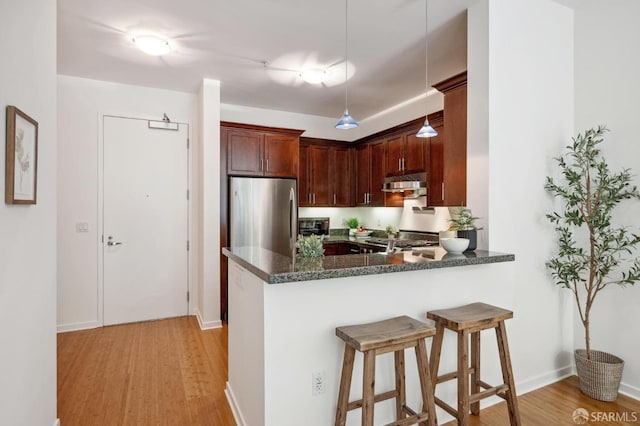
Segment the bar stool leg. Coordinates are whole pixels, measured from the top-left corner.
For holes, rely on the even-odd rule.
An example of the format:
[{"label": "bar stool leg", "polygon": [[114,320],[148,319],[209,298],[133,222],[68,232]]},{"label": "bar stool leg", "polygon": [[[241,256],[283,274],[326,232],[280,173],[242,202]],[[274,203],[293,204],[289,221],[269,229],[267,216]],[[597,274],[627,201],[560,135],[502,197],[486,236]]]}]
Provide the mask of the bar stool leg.
[{"label": "bar stool leg", "polygon": [[506,393],[507,404],[509,413],[510,422],[511,426],[520,426],[521,423],[514,381],[510,358],[506,330],[504,321],[500,321],[496,329],[496,333],[500,355],[501,367],[502,369],[503,381],[507,384],[509,388]]},{"label": "bar stool leg", "polygon": [[355,353],[355,349],[349,345],[345,345],[342,371],[340,383],[336,415],[335,426],[345,426],[348,404],[349,395],[351,384]]},{"label": "bar stool leg", "polygon": [[437,383],[440,356],[445,328],[439,321],[436,325],[436,333],[434,337],[433,337],[430,356],[429,363],[430,363],[429,368],[432,380],[432,384],[434,391]]},{"label": "bar stool leg", "polygon": [[[471,394],[475,394],[479,393],[481,389],[480,384],[480,349],[481,345],[480,338],[481,333],[479,331],[471,333],[471,368],[474,370],[471,374]],[[480,409],[480,402],[478,401],[471,404],[470,408],[473,415],[479,415]]]},{"label": "bar stool leg", "polygon": [[396,398],[396,420],[400,420],[406,418],[404,408],[406,404],[405,368],[404,348],[403,350],[394,351],[395,366]]},{"label": "bar stool leg", "polygon": [[420,425],[437,426],[437,420],[436,416],[433,378],[430,373],[427,358],[426,344],[424,340],[420,339],[415,349],[418,371],[420,382],[422,398],[422,411],[429,411],[429,416],[427,422],[421,422]]},{"label": "bar stool leg", "polygon": [[458,374],[457,378],[458,386],[458,424],[462,426],[467,426],[469,419],[469,331],[465,329],[465,330],[458,331]]},{"label": "bar stool leg", "polygon": [[374,414],[375,377],[375,350],[364,351],[363,392],[362,422],[362,426],[373,426]]}]

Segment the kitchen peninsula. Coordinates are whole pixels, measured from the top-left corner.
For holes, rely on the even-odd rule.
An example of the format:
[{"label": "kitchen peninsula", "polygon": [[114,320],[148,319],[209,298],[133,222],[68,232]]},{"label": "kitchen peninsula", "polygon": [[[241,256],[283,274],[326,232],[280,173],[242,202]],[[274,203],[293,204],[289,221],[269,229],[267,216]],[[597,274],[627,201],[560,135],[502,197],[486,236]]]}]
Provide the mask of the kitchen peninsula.
[{"label": "kitchen peninsula", "polygon": [[[510,289],[515,283],[506,281],[501,277],[512,276],[514,255],[480,251],[452,256],[438,247],[415,252],[409,251],[387,255],[382,253],[328,256],[316,261],[295,262],[291,259],[260,248],[240,247],[222,250],[229,260],[229,372],[226,394],[240,424],[249,425],[282,426],[303,424],[311,426],[331,424],[334,417],[342,358],[343,344],[335,335],[336,326],[374,321],[400,315],[407,315],[424,320],[426,311],[473,302],[486,302],[505,307],[513,306]],[[415,372],[414,354],[407,350],[407,400],[409,405],[419,405],[419,390]],[[385,356],[379,359],[376,386],[380,391],[393,387],[393,360]],[[362,358],[356,357],[352,390],[354,399],[361,391]],[[394,407],[383,403],[376,407],[376,421],[393,421]],[[454,370],[457,361],[453,355],[442,359],[442,370]],[[455,341],[445,336],[443,353],[455,354]],[[489,379],[500,376],[499,368],[488,365],[484,373]],[[446,400],[455,399],[455,390],[444,387],[441,397]],[[348,424],[359,424],[359,412],[349,412]],[[438,414],[440,423],[450,417],[441,410]],[[485,345],[489,351],[496,349],[490,345]]]}]

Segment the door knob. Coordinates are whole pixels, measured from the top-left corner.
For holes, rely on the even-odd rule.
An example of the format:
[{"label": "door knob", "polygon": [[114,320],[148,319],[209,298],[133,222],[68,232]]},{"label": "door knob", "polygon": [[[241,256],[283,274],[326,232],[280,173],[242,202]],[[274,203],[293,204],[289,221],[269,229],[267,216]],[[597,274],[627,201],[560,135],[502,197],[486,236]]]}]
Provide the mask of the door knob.
[{"label": "door knob", "polygon": [[123,243],[121,242],[117,242],[113,241],[113,237],[111,236],[108,237],[107,246],[115,246],[120,245]]}]

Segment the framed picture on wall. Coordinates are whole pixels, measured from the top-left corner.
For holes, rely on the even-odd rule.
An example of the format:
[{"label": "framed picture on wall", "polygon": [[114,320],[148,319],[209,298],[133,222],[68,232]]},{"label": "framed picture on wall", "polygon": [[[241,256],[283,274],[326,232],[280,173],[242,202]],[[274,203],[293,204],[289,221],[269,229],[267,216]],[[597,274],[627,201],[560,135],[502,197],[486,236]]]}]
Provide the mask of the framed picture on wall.
[{"label": "framed picture on wall", "polygon": [[6,169],[5,203],[10,204],[36,204],[37,184],[37,156],[38,134],[38,122],[14,106],[9,105],[6,110],[7,121],[6,126]]}]

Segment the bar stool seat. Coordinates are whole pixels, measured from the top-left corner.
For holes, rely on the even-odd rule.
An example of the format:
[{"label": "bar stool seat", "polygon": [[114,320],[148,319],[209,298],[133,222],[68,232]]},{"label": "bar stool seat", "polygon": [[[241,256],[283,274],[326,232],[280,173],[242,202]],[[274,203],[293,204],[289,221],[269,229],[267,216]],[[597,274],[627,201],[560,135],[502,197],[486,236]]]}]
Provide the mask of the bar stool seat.
[{"label": "bar stool seat", "polygon": [[[469,419],[469,414],[478,415],[480,411],[479,400],[495,395],[499,396],[506,400],[509,413],[510,425],[515,426],[521,424],[508,345],[505,325],[504,321],[513,317],[514,312],[483,303],[474,303],[454,308],[427,312],[427,318],[436,321],[436,334],[431,348],[430,371],[433,379],[434,389],[437,384],[457,378],[458,386],[458,393],[457,410],[435,396],[435,403],[456,418],[459,425],[467,426]],[[497,386],[492,386],[481,380],[480,373],[480,331],[491,328],[495,328],[503,379],[503,383]],[[445,328],[457,332],[458,340],[458,350],[457,371],[438,376],[440,356]],[[471,354],[469,354],[469,337],[471,341]],[[471,384],[468,383],[471,376]]]},{"label": "bar stool seat", "polygon": [[[401,316],[381,321],[364,324],[336,327],[336,335],[346,343],[339,391],[335,426],[345,426],[347,412],[362,407],[362,426],[373,426],[374,403],[392,398],[396,399],[396,420],[387,426],[403,426],[423,422],[430,426],[437,426],[433,390],[433,386],[428,366],[425,338],[433,336],[436,330],[432,322],[427,323],[405,316]],[[404,350],[411,347],[415,348],[422,397],[423,409],[418,413],[406,406],[405,374],[404,363]],[[394,351],[395,369],[395,390],[375,395],[375,356]],[[349,395],[356,349],[364,354],[363,391],[363,398],[349,403]]]}]

